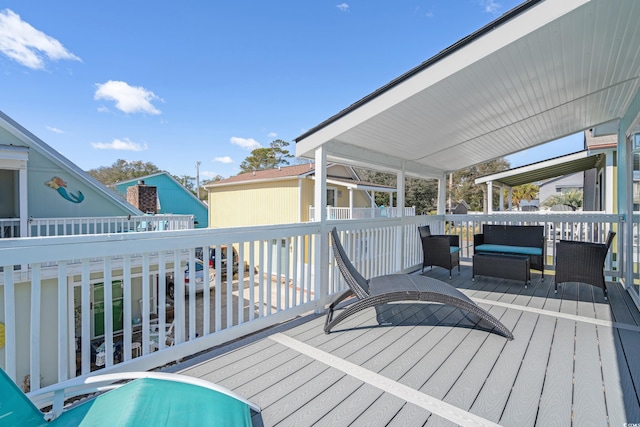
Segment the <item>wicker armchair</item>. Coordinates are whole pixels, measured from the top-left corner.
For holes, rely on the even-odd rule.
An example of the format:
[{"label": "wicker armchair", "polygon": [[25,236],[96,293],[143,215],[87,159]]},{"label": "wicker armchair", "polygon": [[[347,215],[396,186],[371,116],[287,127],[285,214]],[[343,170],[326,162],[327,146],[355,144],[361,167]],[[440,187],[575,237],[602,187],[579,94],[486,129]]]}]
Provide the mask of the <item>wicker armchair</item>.
[{"label": "wicker armchair", "polygon": [[562,240],[556,244],[556,269],[555,292],[557,293],[558,283],[569,282],[575,282],[586,283],[603,289],[605,300],[607,299],[607,291],[604,278],[604,262],[616,232],[610,231],[605,244]]},{"label": "wicker armchair", "polygon": [[458,272],[460,272],[459,255],[459,237],[455,235],[432,235],[430,231],[430,225],[418,227],[422,243],[423,255],[423,261],[422,272],[426,266],[439,266],[449,270],[449,278],[451,278],[451,272],[454,266],[458,266]]}]

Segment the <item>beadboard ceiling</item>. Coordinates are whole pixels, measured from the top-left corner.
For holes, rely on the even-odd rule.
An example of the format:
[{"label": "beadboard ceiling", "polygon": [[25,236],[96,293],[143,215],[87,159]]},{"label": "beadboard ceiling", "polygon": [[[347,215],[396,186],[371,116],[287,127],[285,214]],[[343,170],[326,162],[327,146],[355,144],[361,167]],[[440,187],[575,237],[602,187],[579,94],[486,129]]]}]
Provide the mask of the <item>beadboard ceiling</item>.
[{"label": "beadboard ceiling", "polygon": [[316,147],[324,145],[329,160],[387,170],[404,169],[408,175],[439,177],[446,173],[488,160],[504,156],[602,124],[615,123],[626,113],[639,87],[640,67],[640,0],[546,0],[525,3],[492,23],[337,114],[296,139],[297,156],[313,157]]}]

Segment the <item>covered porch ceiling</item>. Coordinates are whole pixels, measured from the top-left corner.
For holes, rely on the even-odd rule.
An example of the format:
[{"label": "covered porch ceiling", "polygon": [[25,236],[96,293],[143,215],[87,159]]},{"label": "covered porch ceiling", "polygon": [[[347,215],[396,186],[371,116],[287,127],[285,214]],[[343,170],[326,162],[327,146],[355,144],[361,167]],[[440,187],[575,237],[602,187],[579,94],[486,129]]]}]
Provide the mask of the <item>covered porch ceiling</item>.
[{"label": "covered porch ceiling", "polygon": [[449,172],[504,156],[606,123],[611,132],[617,132],[618,122],[624,115],[640,86],[640,1],[633,0],[529,0],[352,105],[295,139],[297,156],[312,158],[317,147],[324,146],[329,161],[391,171],[404,170],[408,175],[438,178]]}]

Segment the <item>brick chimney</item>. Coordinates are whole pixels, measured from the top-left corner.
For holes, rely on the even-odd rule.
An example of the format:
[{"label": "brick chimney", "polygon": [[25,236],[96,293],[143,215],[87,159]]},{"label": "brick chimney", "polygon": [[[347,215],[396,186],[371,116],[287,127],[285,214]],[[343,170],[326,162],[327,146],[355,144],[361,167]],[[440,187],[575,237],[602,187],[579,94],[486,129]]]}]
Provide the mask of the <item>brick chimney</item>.
[{"label": "brick chimney", "polygon": [[157,189],[155,186],[145,185],[141,179],[136,185],[127,188],[127,194],[126,198],[127,202],[145,213],[157,213]]}]

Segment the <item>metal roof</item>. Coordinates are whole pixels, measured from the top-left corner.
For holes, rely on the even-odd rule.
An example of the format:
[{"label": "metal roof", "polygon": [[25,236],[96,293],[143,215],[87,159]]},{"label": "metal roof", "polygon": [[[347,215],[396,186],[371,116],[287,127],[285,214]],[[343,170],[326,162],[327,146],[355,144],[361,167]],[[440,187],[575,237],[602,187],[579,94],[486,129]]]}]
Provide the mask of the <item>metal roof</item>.
[{"label": "metal roof", "polygon": [[501,172],[477,178],[474,183],[478,184],[485,183],[490,181],[512,187],[519,185],[536,182],[548,179],[567,175],[595,168],[603,155],[601,154],[589,155],[587,150],[527,165]]},{"label": "metal roof", "polygon": [[392,171],[404,170],[407,175],[438,178],[449,172],[501,157],[606,123],[613,127],[626,113],[640,86],[640,32],[636,29],[640,18],[640,2],[636,0],[545,0],[525,3],[368,96],[296,139],[296,155],[312,158],[317,147],[325,146],[328,161]]}]

